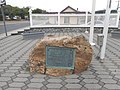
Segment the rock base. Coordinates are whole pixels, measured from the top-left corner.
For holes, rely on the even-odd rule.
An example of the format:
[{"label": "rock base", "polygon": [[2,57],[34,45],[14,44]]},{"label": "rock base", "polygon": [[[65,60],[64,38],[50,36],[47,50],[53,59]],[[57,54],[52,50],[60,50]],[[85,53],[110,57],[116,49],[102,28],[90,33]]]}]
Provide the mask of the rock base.
[{"label": "rock base", "polygon": [[[84,36],[81,35],[81,36],[72,37],[68,36],[63,36],[59,37],[53,36],[48,36],[44,38],[36,44],[36,45],[31,52],[29,56],[29,60],[30,72],[35,72],[43,74],[45,73],[45,74],[55,76],[60,76],[67,75],[75,73],[79,73],[87,69],[92,59],[93,50],[92,50],[91,46],[87,41]],[[46,47],[47,45],[52,46],[58,46],[63,47],[76,48],[75,63],[75,68],[73,73],[73,70],[66,69],[50,68],[46,68]],[[46,73],[45,72],[46,70]]]}]

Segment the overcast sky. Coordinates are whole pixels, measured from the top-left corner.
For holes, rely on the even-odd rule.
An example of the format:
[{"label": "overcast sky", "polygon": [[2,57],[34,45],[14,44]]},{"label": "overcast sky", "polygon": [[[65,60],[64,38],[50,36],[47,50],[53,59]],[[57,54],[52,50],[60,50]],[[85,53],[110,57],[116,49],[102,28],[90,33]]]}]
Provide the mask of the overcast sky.
[{"label": "overcast sky", "polygon": [[[24,7],[31,6],[34,10],[34,8],[38,8],[43,9],[49,11],[57,11],[57,12],[62,10],[69,5],[70,6],[74,8],[75,9],[77,9],[78,7],[79,11],[91,11],[92,5],[92,0],[6,0],[6,3],[11,5],[21,7],[21,8]],[[99,10],[106,9],[107,1],[108,0],[96,0],[96,10]],[[117,5],[117,1],[119,0],[112,0],[112,9],[116,9]]]}]

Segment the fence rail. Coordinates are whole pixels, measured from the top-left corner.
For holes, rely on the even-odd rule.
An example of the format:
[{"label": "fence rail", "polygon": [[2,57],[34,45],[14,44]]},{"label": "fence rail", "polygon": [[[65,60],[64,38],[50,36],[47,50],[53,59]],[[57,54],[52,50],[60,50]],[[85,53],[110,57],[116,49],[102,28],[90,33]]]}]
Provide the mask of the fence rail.
[{"label": "fence rail", "polygon": [[[59,14],[61,13],[55,14],[32,14],[32,11],[30,14],[30,27],[90,27],[91,21],[91,14],[85,13],[87,14]],[[103,27],[104,25],[105,14],[95,14],[94,28],[95,27]],[[109,27],[116,28],[118,28],[119,18],[119,13],[115,13],[117,14],[111,14],[110,16]]]}]

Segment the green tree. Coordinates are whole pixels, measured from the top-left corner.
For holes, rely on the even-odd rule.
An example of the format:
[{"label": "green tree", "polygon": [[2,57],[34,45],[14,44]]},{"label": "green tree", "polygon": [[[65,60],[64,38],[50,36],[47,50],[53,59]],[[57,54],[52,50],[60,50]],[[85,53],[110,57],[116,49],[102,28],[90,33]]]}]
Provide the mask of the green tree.
[{"label": "green tree", "polygon": [[[14,16],[19,16],[23,19],[25,19],[25,16],[29,16],[29,12],[27,11],[29,11],[29,7],[25,7],[21,8],[17,7],[14,7],[10,5],[6,5],[5,4],[4,9],[5,16],[9,16],[12,20]],[[44,10],[37,8],[38,9],[34,9],[33,12],[34,13],[46,13],[46,10]],[[1,9],[0,11],[0,20],[2,20]]]},{"label": "green tree", "polygon": [[35,9],[31,12],[34,13],[46,13],[46,10],[43,10],[38,8],[36,9]]}]

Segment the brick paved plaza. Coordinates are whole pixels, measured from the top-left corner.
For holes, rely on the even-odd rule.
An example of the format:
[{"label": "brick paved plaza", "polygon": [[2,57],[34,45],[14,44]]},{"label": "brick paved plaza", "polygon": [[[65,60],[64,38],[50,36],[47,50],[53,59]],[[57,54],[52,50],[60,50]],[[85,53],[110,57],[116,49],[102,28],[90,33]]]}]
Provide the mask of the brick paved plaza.
[{"label": "brick paved plaza", "polygon": [[[88,70],[76,75],[76,74],[66,76],[56,77],[49,76],[45,75],[37,74],[30,74],[28,68],[28,62],[27,62],[29,54],[32,48],[38,40],[39,39],[28,39],[30,40],[23,39],[22,35],[19,35],[9,36],[5,38],[0,40],[0,90],[110,90],[120,90],[120,39],[116,39],[112,38],[111,37],[109,33],[108,38],[107,45],[106,54],[105,58],[104,63],[100,63],[100,61],[96,59],[96,56],[99,51],[99,47],[97,46],[93,46],[94,53],[92,62],[91,63],[88,69]],[[71,33],[47,33],[46,35],[50,34],[59,36],[64,35],[71,35],[71,36],[80,34],[73,32]],[[85,34],[81,33],[88,39],[89,34]],[[97,33],[94,36],[94,41],[96,42]]]}]

